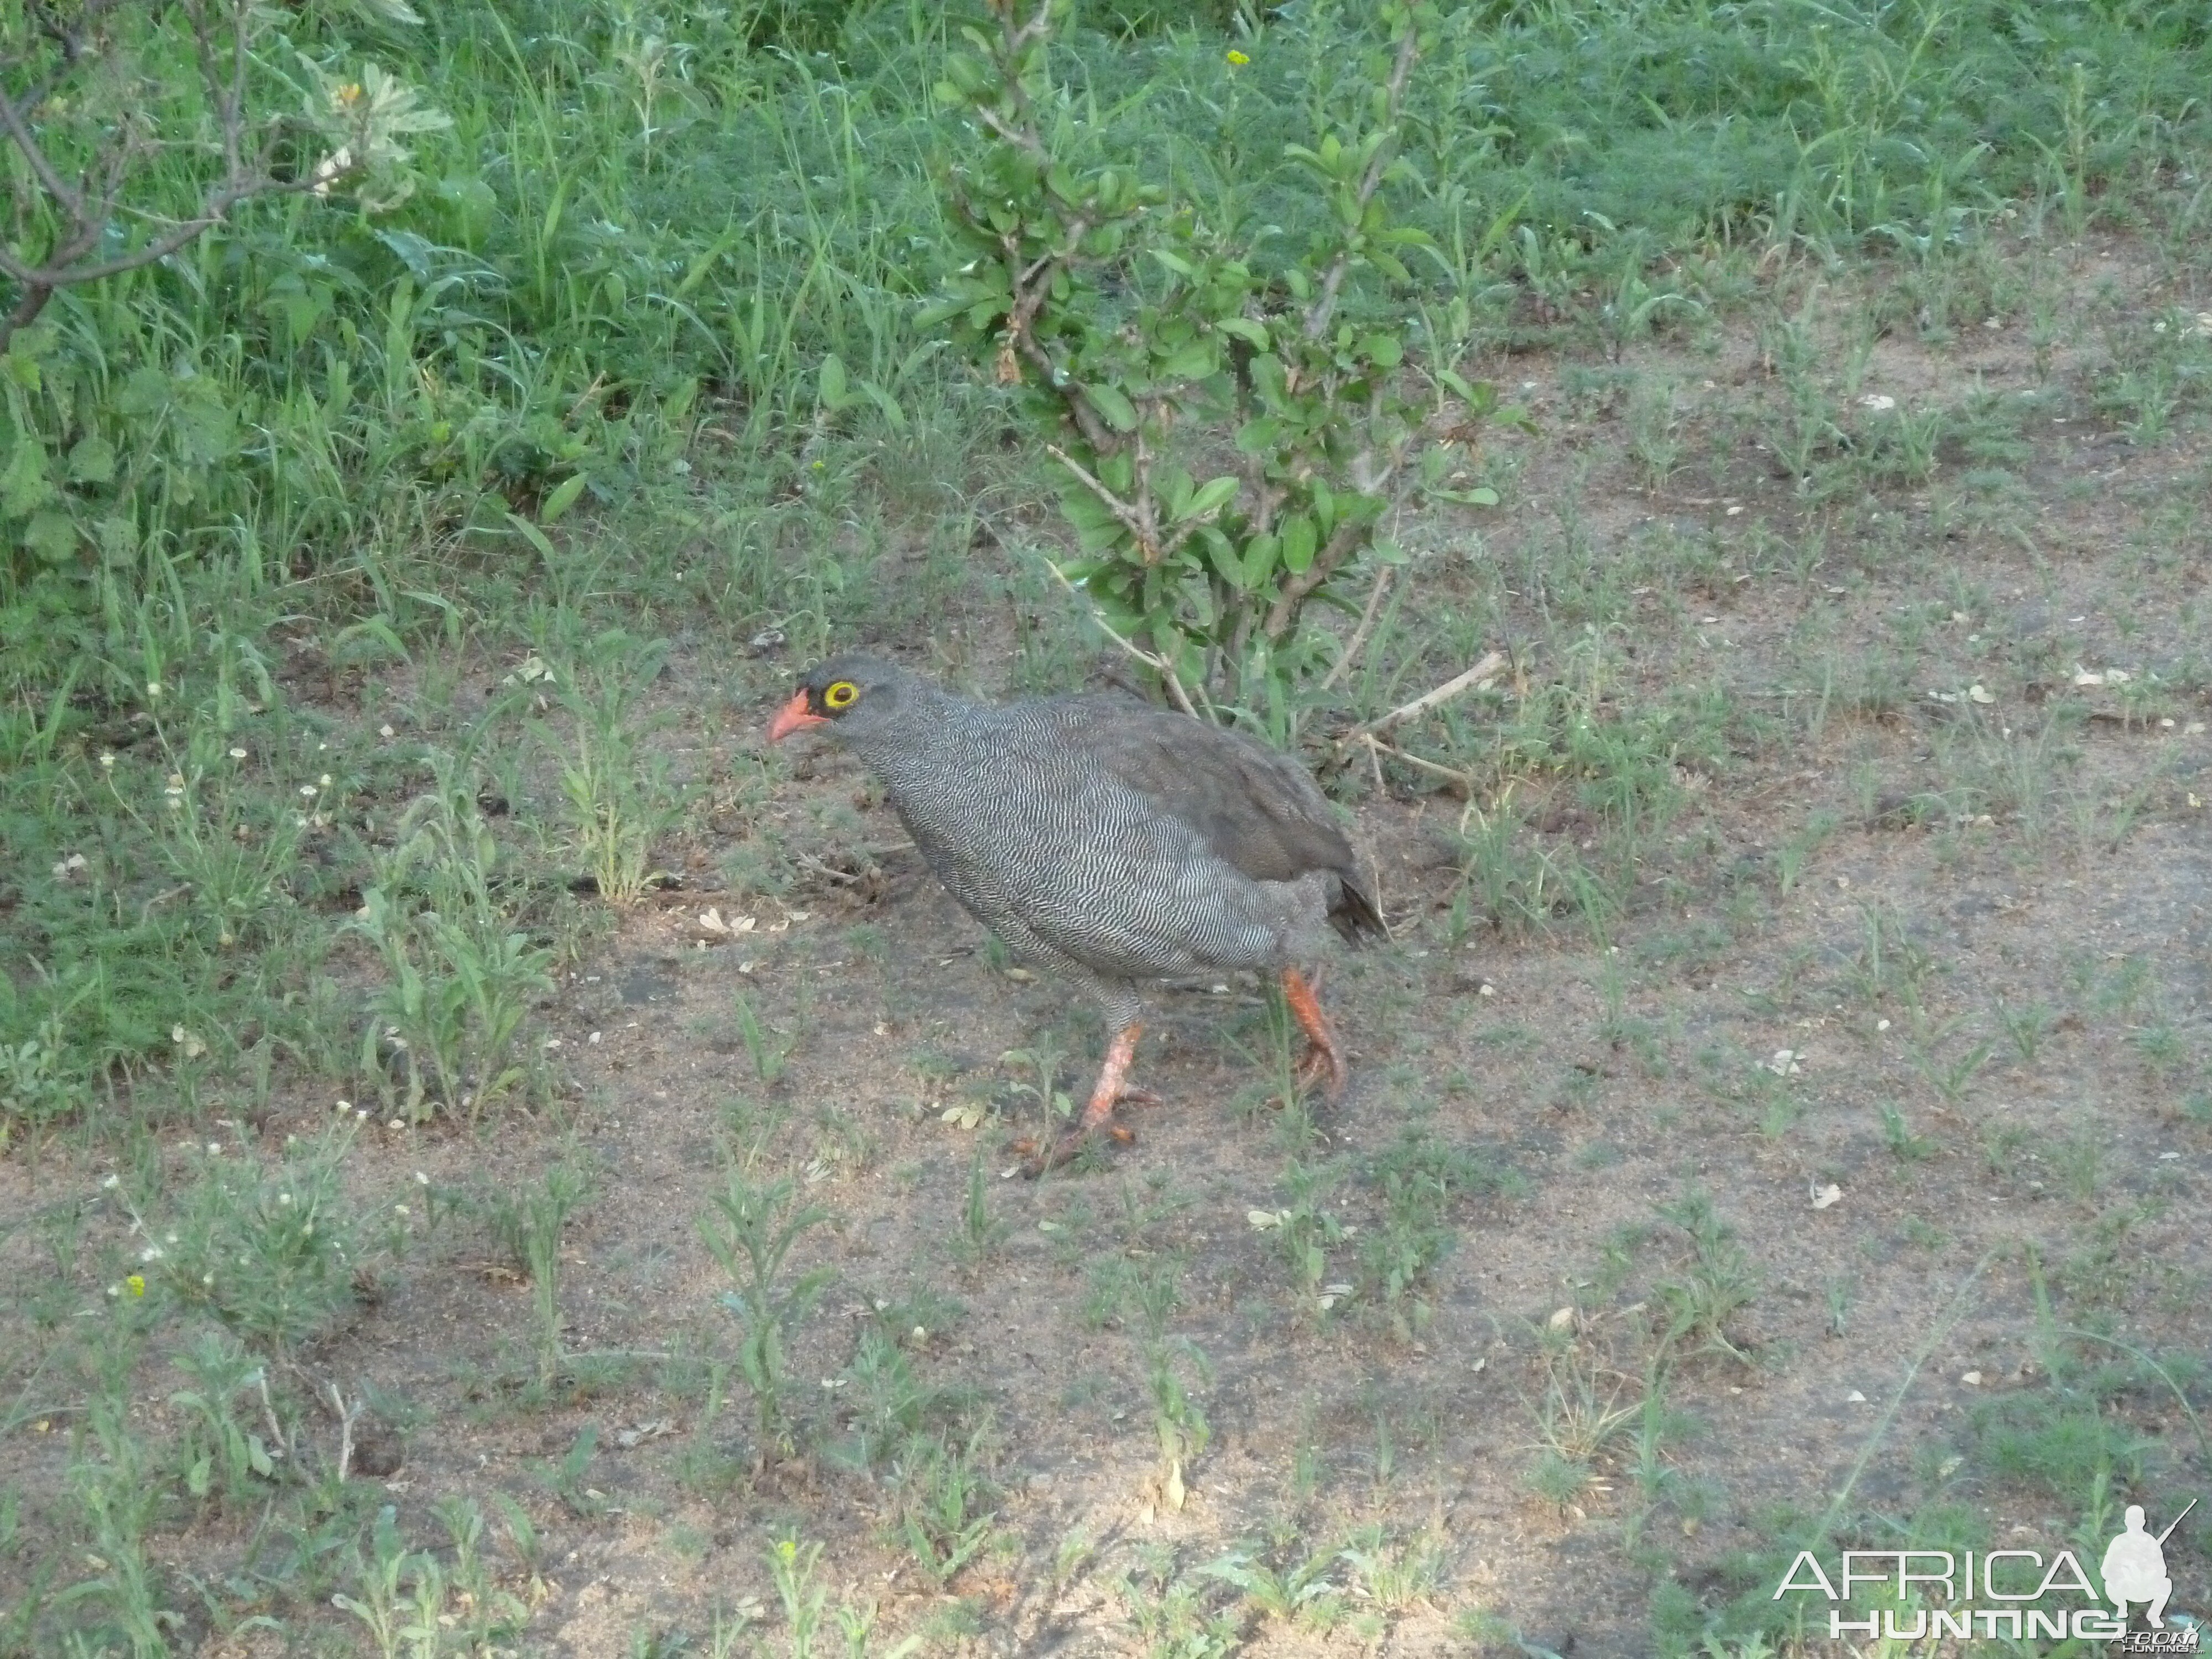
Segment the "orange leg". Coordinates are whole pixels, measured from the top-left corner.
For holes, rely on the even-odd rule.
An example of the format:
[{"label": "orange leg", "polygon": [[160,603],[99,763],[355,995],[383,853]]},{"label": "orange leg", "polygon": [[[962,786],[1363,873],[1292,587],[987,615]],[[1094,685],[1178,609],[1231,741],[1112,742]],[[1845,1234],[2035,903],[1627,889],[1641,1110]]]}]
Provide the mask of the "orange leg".
[{"label": "orange leg", "polygon": [[1281,981],[1287,1005],[1309,1038],[1310,1049],[1298,1068],[1300,1082],[1322,1082],[1332,1101],[1343,1096],[1349,1072],[1341,1048],[1321,1007],[1314,984],[1310,984],[1296,967],[1287,967],[1282,972]]},{"label": "orange leg", "polygon": [[1161,1105],[1161,1098],[1152,1091],[1130,1085],[1127,1080],[1143,1027],[1134,1023],[1113,1035],[1091,1097],[1077,1124],[1024,1167],[1024,1173],[1032,1178],[1072,1160],[1094,1133],[1103,1129],[1113,1139],[1125,1142],[1134,1139],[1128,1130],[1112,1122],[1115,1105],[1123,1101],[1148,1105]]}]

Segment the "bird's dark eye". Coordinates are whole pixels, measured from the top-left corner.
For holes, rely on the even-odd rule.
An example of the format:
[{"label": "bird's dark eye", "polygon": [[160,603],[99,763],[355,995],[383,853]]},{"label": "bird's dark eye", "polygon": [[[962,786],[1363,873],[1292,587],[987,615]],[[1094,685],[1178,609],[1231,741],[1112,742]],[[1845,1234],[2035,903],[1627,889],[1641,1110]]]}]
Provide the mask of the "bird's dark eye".
[{"label": "bird's dark eye", "polygon": [[836,711],[841,711],[848,708],[859,698],[859,687],[848,681],[838,681],[830,685],[822,695],[824,707]]}]

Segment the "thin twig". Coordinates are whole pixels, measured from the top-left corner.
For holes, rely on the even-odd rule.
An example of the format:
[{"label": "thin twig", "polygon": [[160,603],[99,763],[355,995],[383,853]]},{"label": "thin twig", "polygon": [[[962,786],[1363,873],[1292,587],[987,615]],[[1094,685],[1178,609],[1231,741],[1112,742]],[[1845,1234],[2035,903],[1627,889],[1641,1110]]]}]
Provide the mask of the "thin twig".
[{"label": "thin twig", "polygon": [[1067,592],[1088,606],[1094,624],[1123,651],[1160,676],[1180,709],[1194,718],[1202,718],[1171,665],[1164,657],[1146,650],[1117,631],[1101,615],[1095,602],[1079,590],[1052,559],[1043,560],[1046,568]]},{"label": "thin twig", "polygon": [[838,870],[821,860],[802,851],[793,851],[793,856],[796,861],[820,876],[841,884],[860,884],[867,878],[863,875]]},{"label": "thin twig", "polygon": [[[195,58],[205,92],[220,120],[223,177],[206,191],[197,212],[136,249],[106,259],[82,264],[109,234],[125,184],[148,149],[132,123],[123,122],[76,185],[64,179],[39,141],[30,120],[57,76],[23,99],[0,88],[0,127],[21,155],[40,187],[69,222],[66,233],[58,235],[44,264],[35,266],[0,246],[0,272],[21,289],[16,304],[0,324],[0,350],[4,350],[15,332],[33,324],[60,289],[102,280],[165,259],[203,233],[224,222],[233,210],[253,198],[319,190],[360,169],[358,156],[326,173],[280,180],[265,166],[270,147],[261,143],[250,161],[246,153],[246,82],[252,15],[250,0],[233,0],[227,11],[230,36],[226,52],[217,52],[217,22],[207,0],[194,0],[185,8],[194,35]],[[85,44],[76,34],[57,33],[65,71],[84,52]],[[95,0],[79,21],[88,21],[106,9],[112,0]]]},{"label": "thin twig", "polygon": [[[1304,605],[1360,546],[1364,529],[1356,518],[1343,519],[1306,570],[1289,580],[1269,607],[1263,625],[1264,636],[1273,643],[1286,638]],[[1377,471],[1355,477],[1355,485],[1363,494],[1377,496],[1389,488],[1403,459],[1402,453]],[[1373,465],[1371,454],[1355,458],[1356,475]]]},{"label": "thin twig", "polygon": [[1473,779],[1468,774],[1410,753],[1382,740],[1369,731],[1355,733],[1357,740],[1364,744],[1371,754],[1385,754],[1416,769],[1447,781],[1456,786],[1462,797],[1471,798],[1474,791]]},{"label": "thin twig", "polygon": [[336,1382],[327,1384],[327,1390],[341,1429],[341,1441],[337,1468],[337,1480],[342,1486],[348,1478],[354,1451],[354,1432],[355,1424],[365,1404],[365,1399],[357,1401],[349,1409]]},{"label": "thin twig", "polygon": [[267,1370],[265,1364],[257,1375],[256,1379],[265,1425],[269,1430],[272,1445],[289,1461],[289,1443],[283,1431],[274,1410],[268,1382]]},{"label": "thin twig", "polygon": [[1382,604],[1394,581],[1397,567],[1384,564],[1377,576],[1367,604],[1354,630],[1336,660],[1319,684],[1318,691],[1327,693],[1362,653],[1378,618]]},{"label": "thin twig", "polygon": [[1082,465],[1058,446],[1048,443],[1043,446],[1047,453],[1069,471],[1105,506],[1132,535],[1137,538],[1147,564],[1158,563],[1161,552],[1144,521],[1135,511]]}]

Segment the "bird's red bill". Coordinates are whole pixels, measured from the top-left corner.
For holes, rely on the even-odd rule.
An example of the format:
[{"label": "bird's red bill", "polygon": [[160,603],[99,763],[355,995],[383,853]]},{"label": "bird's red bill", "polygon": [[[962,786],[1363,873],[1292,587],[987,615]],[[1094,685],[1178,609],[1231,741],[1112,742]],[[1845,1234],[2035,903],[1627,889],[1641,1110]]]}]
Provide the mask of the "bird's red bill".
[{"label": "bird's red bill", "polygon": [[779,711],[768,730],[769,742],[778,742],[793,732],[807,726],[827,723],[824,717],[813,714],[809,708],[808,694],[802,688]]}]

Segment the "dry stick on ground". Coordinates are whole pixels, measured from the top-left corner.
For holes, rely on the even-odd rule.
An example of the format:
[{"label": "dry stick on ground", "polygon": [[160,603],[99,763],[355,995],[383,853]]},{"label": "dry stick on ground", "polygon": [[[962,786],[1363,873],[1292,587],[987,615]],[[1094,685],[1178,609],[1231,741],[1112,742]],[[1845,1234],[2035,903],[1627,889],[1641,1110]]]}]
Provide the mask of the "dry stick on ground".
[{"label": "dry stick on ground", "polygon": [[1378,750],[1393,756],[1422,770],[1453,780],[1472,792],[1468,775],[1408,754],[1398,747],[1381,741],[1381,735],[1409,720],[1440,706],[1467,691],[1485,685],[1510,664],[1504,653],[1492,650],[1468,669],[1419,696],[1352,730],[1339,740],[1328,764],[1340,767],[1356,744],[1364,744],[1371,754]]},{"label": "dry stick on ground", "polygon": [[1468,670],[1422,695],[1395,708],[1356,731],[1354,737],[1379,734],[1487,683],[1509,665],[1510,659],[1503,653],[1493,649]]},{"label": "dry stick on ground", "polygon": [[327,1384],[333,1412],[340,1425],[341,1438],[337,1468],[337,1482],[343,1485],[348,1478],[353,1456],[355,1425],[365,1405],[365,1399],[358,1400],[349,1408],[336,1382]]},{"label": "dry stick on ground", "polygon": [[359,168],[359,157],[331,158],[297,178],[280,179],[270,170],[275,136],[246,155],[246,82],[255,6],[251,0],[232,0],[219,14],[212,0],[185,0],[202,82],[220,123],[223,176],[207,189],[197,210],[136,248],[106,258],[92,258],[114,228],[125,187],[157,145],[133,119],[119,120],[76,184],[64,178],[40,142],[32,121],[68,70],[99,49],[89,31],[114,0],[89,0],[67,28],[42,9],[37,13],[59,66],[19,94],[3,83],[31,62],[27,57],[0,62],[0,124],[63,223],[44,259],[33,264],[0,241],[0,274],[16,285],[17,302],[0,323],[0,352],[5,352],[15,333],[34,322],[60,289],[116,276],[166,258],[254,197],[325,189]]},{"label": "dry stick on ground", "polygon": [[1414,769],[1447,781],[1455,786],[1462,799],[1472,799],[1474,788],[1473,780],[1469,774],[1430,761],[1382,741],[1370,732],[1356,734],[1372,757],[1386,754]]}]

